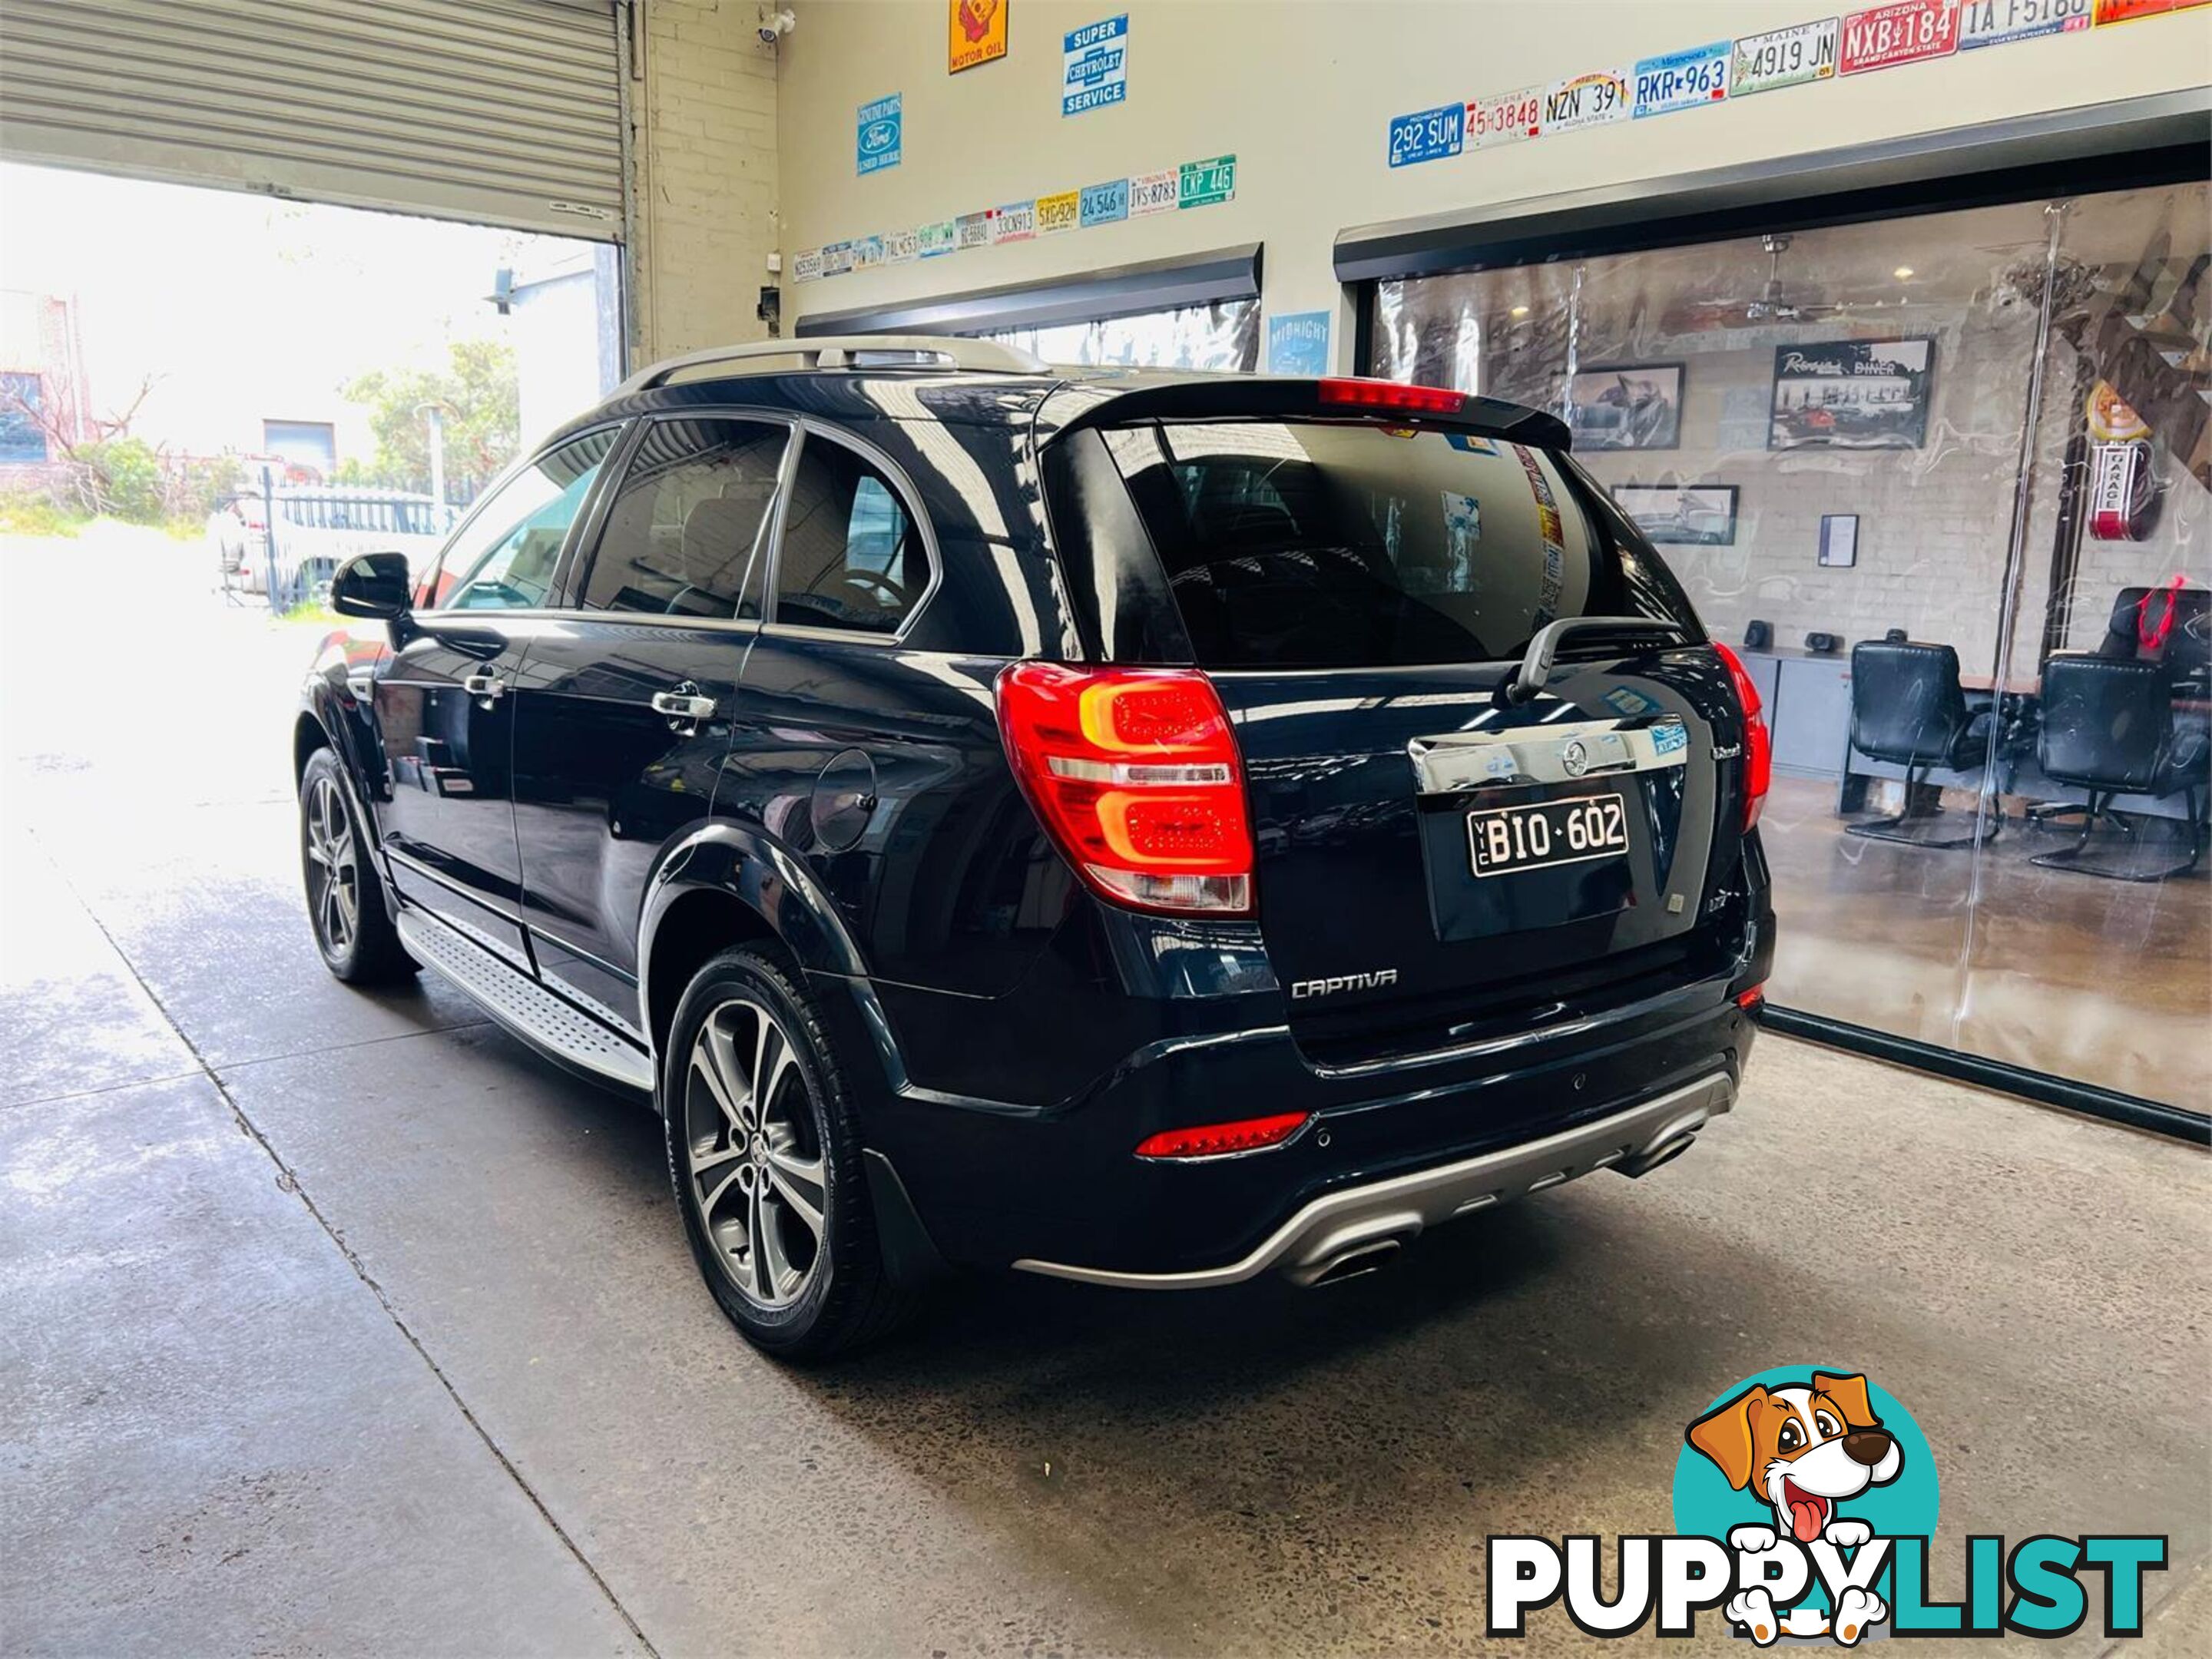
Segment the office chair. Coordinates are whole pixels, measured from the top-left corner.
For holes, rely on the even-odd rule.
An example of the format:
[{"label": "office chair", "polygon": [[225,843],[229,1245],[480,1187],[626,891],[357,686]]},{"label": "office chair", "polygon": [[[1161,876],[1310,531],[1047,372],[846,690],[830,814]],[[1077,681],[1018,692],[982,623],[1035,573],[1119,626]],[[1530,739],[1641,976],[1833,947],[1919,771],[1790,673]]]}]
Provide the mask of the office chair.
[{"label": "office chair", "polygon": [[1847,834],[1948,850],[1978,846],[1998,834],[2002,817],[1992,811],[1986,819],[1978,800],[1973,830],[1963,836],[1931,835],[1927,829],[1941,814],[1940,797],[1932,810],[1917,805],[1932,769],[1967,771],[1982,768],[1986,759],[1992,714],[1986,697],[1972,706],[1960,684],[1959,657],[1952,646],[1884,641],[1862,641],[1852,648],[1850,745],[1866,757],[1906,768],[1905,806],[1899,813],[1847,824]]},{"label": "office chair", "polygon": [[[2089,792],[2081,834],[2073,847],[2033,858],[2031,863],[2134,883],[2161,881],[2195,868],[2205,844],[2207,762],[2212,748],[2203,732],[2175,732],[2169,672],[2162,662],[2129,660],[2091,653],[2066,653],[2048,659],[2043,672],[2043,715],[2038,748],[2040,768],[2050,777]],[[2189,805],[2187,857],[2179,860],[2154,854],[2129,817],[2111,809],[2113,797],[2123,793],[2161,799],[2185,793]],[[2081,857],[2100,820],[2115,824],[2128,842],[2128,857],[2098,863]]]}]

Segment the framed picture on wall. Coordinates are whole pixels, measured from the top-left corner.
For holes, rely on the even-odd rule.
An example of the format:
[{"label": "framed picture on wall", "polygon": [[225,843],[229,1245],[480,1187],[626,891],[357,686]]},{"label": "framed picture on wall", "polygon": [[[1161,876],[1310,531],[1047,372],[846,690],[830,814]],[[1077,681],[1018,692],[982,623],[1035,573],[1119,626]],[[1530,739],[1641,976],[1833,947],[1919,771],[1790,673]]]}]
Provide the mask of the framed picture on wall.
[{"label": "framed picture on wall", "polygon": [[1570,422],[1577,450],[1667,450],[1679,446],[1684,368],[1680,362],[1595,367],[1576,373],[1571,382]]},{"label": "framed picture on wall", "polygon": [[1935,342],[1923,337],[1887,340],[1847,340],[1777,347],[1767,447],[1776,450],[1809,448],[1919,448],[1925,440]]},{"label": "framed picture on wall", "polygon": [[1732,546],[1735,541],[1738,486],[1706,483],[1703,484],[1615,485],[1610,490],[1620,508],[1656,544]]}]

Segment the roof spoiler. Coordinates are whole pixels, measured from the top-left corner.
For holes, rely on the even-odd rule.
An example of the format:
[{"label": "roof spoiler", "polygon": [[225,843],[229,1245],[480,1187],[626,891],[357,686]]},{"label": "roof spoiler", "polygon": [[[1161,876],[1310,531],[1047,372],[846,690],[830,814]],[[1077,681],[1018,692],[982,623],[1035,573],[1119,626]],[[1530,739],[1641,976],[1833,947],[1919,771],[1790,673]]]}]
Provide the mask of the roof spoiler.
[{"label": "roof spoiler", "polygon": [[1440,428],[1562,451],[1571,448],[1571,430],[1557,416],[1504,400],[1383,380],[1224,375],[1152,385],[1136,384],[1117,392],[1106,381],[1079,382],[1083,390],[1097,394],[1097,401],[1069,419],[1061,430],[1131,421],[1231,418],[1367,419],[1381,424],[1413,424]]}]

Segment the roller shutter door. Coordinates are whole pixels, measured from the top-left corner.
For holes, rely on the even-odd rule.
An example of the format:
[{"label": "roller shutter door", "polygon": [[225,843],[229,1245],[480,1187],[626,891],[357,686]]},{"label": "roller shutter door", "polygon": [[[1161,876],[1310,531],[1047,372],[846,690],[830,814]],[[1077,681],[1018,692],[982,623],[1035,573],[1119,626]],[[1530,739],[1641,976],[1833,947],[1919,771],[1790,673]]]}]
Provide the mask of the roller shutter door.
[{"label": "roller shutter door", "polygon": [[0,21],[0,148],[9,158],[613,240],[621,236],[623,196],[620,78],[615,0],[9,0]]}]

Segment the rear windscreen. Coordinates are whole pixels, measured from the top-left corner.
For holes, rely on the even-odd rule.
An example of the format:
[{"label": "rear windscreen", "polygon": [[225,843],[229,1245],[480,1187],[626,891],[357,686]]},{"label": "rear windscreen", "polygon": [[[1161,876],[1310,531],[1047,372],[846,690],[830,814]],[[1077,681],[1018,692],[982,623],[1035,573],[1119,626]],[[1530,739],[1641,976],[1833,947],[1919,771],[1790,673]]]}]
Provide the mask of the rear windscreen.
[{"label": "rear windscreen", "polygon": [[1690,620],[1671,581],[1645,551],[1615,552],[1619,520],[1598,527],[1584,511],[1579,487],[1546,450],[1461,433],[1322,422],[1151,422],[1106,433],[1109,447],[1143,519],[1201,666],[1267,668],[1400,665],[1496,660],[1521,655],[1535,631],[1558,618],[1599,614]]}]

